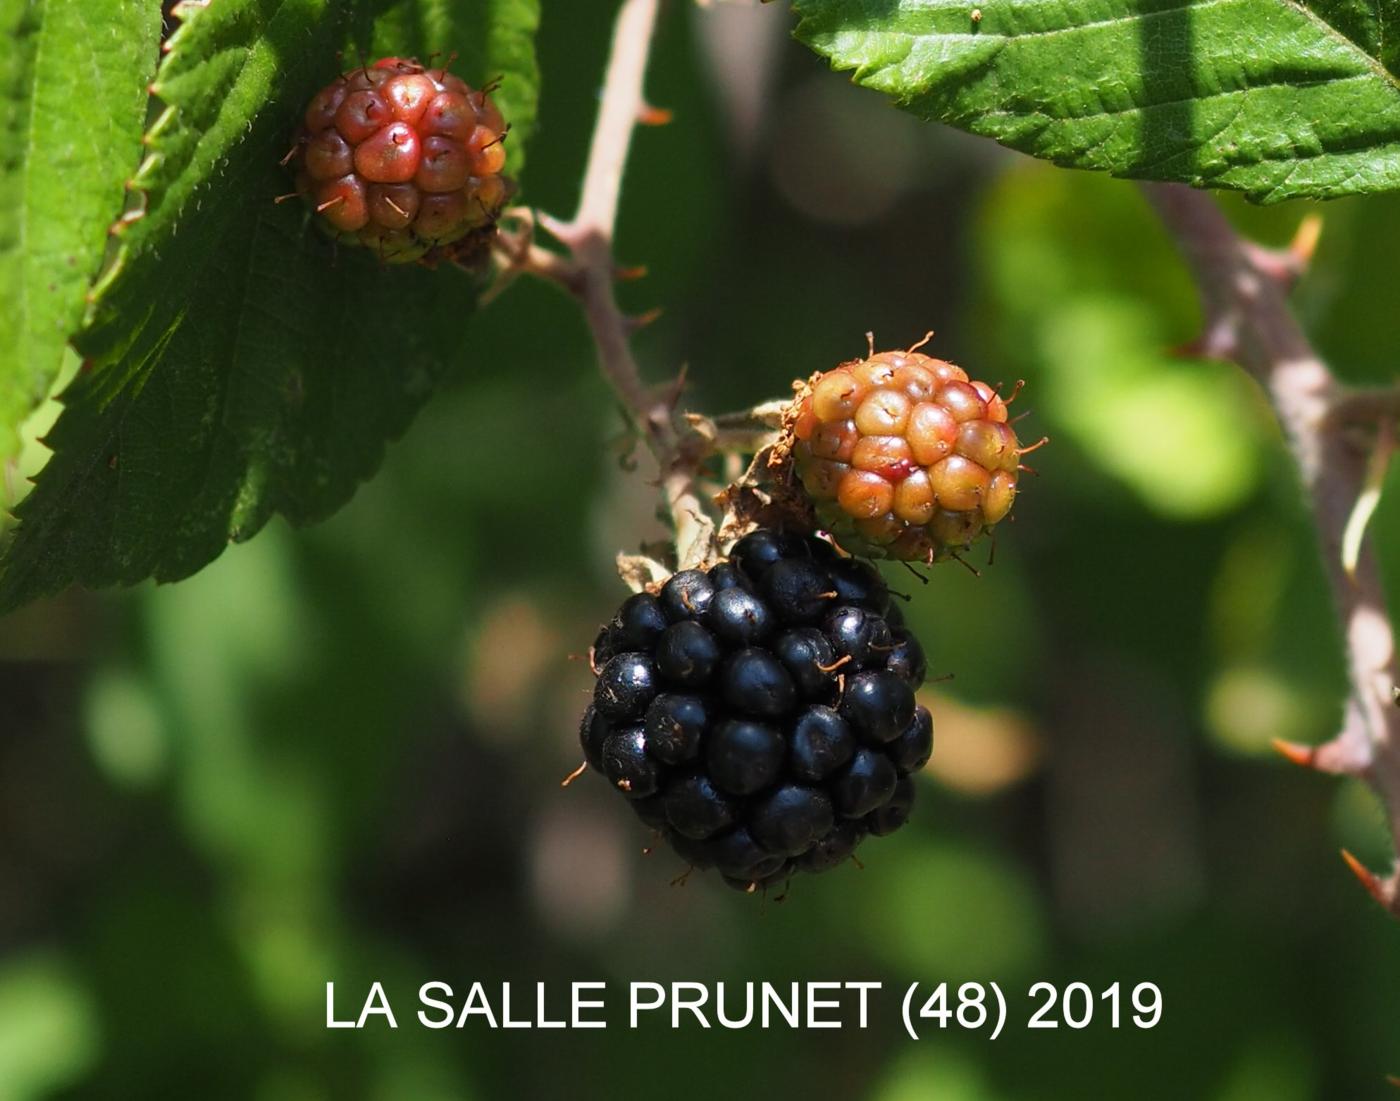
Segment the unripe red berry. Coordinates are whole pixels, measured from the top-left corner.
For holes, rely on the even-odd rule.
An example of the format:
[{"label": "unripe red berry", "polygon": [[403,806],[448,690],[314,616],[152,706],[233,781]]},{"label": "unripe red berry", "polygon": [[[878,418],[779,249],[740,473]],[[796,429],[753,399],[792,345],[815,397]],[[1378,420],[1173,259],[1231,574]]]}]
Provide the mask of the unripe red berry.
[{"label": "unripe red berry", "polygon": [[316,94],[305,112],[291,163],[298,191],[314,209],[319,222],[341,242],[367,246],[387,262],[462,260],[480,254],[513,187],[500,175],[505,163],[503,141],[507,127],[488,95],[441,69],[427,69],[412,59],[387,58],[349,72]]}]

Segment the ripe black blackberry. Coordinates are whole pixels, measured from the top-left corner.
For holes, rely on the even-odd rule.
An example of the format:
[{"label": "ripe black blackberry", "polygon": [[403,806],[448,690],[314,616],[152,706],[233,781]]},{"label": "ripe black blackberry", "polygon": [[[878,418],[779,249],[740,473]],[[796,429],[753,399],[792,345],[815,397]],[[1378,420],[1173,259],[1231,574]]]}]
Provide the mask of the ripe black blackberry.
[{"label": "ripe black blackberry", "polygon": [[907,820],[914,796],[911,774],[925,766],[932,749],[932,719],[913,697],[926,672],[919,642],[901,625],[882,580],[868,564],[839,556],[828,542],[761,529],[738,541],[728,560],[707,570],[680,570],[652,593],[630,596],[599,634],[590,654],[598,680],[579,732],[587,763],[624,795],[642,820],[660,831],[681,858],[696,868],[715,868],[729,885],[749,891],[784,882],[798,872],[821,873],[844,863],[867,836],[891,834]]}]

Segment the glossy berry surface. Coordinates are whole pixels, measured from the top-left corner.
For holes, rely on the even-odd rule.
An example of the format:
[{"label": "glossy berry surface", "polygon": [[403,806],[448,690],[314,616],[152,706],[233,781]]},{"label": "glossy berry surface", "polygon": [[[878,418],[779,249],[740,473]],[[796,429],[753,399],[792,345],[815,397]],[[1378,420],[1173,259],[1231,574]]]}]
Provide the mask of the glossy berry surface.
[{"label": "glossy berry surface", "polygon": [[888,757],[874,749],[864,747],[857,750],[850,763],[837,777],[832,790],[837,811],[845,818],[861,818],[878,809],[892,797],[898,782],[897,770]]},{"label": "glossy berry surface", "polygon": [[685,570],[672,575],[662,587],[659,594],[660,604],[669,621],[674,622],[700,619],[707,610],[717,590],[716,584],[704,570]]},{"label": "glossy berry surface", "polygon": [[759,845],[770,851],[789,856],[798,856],[810,849],[829,832],[836,821],[830,797],[820,788],[786,783],[768,793],[755,804],[750,820],[750,832]]},{"label": "glossy berry surface", "polygon": [[814,705],[801,713],[794,724],[789,737],[791,769],[795,776],[806,782],[819,782],[826,779],[850,761],[858,745],[849,725],[836,711],[823,705]]},{"label": "glossy berry surface", "polygon": [[717,725],[707,742],[707,765],[709,773],[719,787],[735,795],[749,795],[767,788],[781,773],[786,745],[779,730],[767,724],[743,719],[729,719]]},{"label": "glossy berry surface", "polygon": [[772,651],[785,666],[800,694],[806,699],[818,699],[828,695],[835,680],[836,666],[836,651],[830,639],[818,629],[806,627],[799,627],[783,633],[773,642]]},{"label": "glossy berry surface", "polygon": [[841,700],[840,711],[859,736],[871,743],[883,744],[899,736],[915,716],[914,692],[904,680],[887,670],[854,673],[848,680]]},{"label": "glossy berry surface", "polygon": [[366,246],[387,263],[469,259],[491,232],[512,188],[503,176],[506,124],[486,92],[475,90],[445,69],[429,69],[410,59],[387,58],[343,74],[314,97],[304,113],[291,160],[297,191],[312,207],[320,224],[340,242]]},{"label": "glossy berry surface", "polygon": [[744,588],[732,586],[717,590],[709,602],[703,617],[703,623],[723,643],[735,646],[748,646],[763,641],[772,631],[776,621],[773,611],[760,597]]},{"label": "glossy berry surface", "polygon": [[658,760],[668,764],[680,764],[695,758],[699,753],[702,736],[708,722],[708,707],[704,698],[698,696],[665,693],[655,697],[648,707],[645,718],[649,749]]},{"label": "glossy berry surface", "polygon": [[696,621],[684,621],[668,627],[659,638],[656,648],[656,660],[663,677],[672,684],[688,687],[699,687],[708,684],[718,666],[724,652],[717,638]]},{"label": "glossy berry surface", "polygon": [[931,715],[926,708],[918,707],[910,723],[903,732],[886,746],[886,752],[902,777],[920,770],[928,763],[933,751],[933,736]]},{"label": "glossy berry surface", "polygon": [[794,468],[814,506],[817,522],[851,553],[930,563],[966,546],[1009,514],[1016,492],[1022,450],[1008,419],[1007,403],[993,388],[950,363],[911,351],[878,353],[816,376],[797,398],[789,420]]},{"label": "glossy berry surface", "polygon": [[907,822],[914,801],[914,787],[911,779],[907,775],[899,780],[891,797],[866,817],[865,824],[871,833],[877,836],[884,836],[894,832]]},{"label": "glossy berry surface", "polygon": [[736,799],[719,789],[705,772],[678,777],[669,785],[665,798],[665,811],[668,823],[674,831],[690,839],[703,840],[712,837],[735,823],[741,810]]},{"label": "glossy berry surface", "polygon": [[651,592],[629,597],[599,634],[591,651],[598,680],[578,733],[588,765],[605,776],[646,824],[657,830],[683,860],[697,869],[713,869],[730,885],[748,892],[781,885],[796,873],[824,873],[848,862],[862,841],[897,830],[909,818],[915,787],[912,777],[927,761],[933,747],[931,718],[913,697],[925,674],[924,651],[899,623],[883,580],[868,564],[840,556],[828,541],[760,529],[737,542],[726,561],[705,570],[681,570]]},{"label": "glossy berry surface", "polygon": [[849,658],[852,669],[864,669],[883,666],[894,651],[893,633],[884,617],[857,605],[841,605],[826,618],[825,631],[839,657]]},{"label": "glossy berry surface", "polygon": [[616,787],[631,798],[641,798],[655,794],[658,789],[660,772],[659,766],[647,752],[647,741],[644,726],[633,724],[616,730],[603,742],[602,757],[603,772]]},{"label": "glossy berry surface", "polygon": [[914,687],[922,683],[926,676],[926,659],[921,645],[912,633],[900,626],[892,631],[892,648],[886,661],[887,669]]},{"label": "glossy berry surface", "polygon": [[782,663],[769,650],[749,647],[735,653],[728,658],[721,672],[720,687],[724,702],[741,714],[771,719],[784,717],[792,710],[797,697],[795,684]]},{"label": "glossy berry surface", "polygon": [[657,692],[658,674],[654,663],[648,655],[636,651],[616,655],[601,669],[594,695],[594,707],[608,719],[639,718]]},{"label": "glossy berry surface", "polygon": [[657,599],[650,594],[640,593],[625,601],[613,621],[609,644],[619,652],[649,649],[669,624]]}]

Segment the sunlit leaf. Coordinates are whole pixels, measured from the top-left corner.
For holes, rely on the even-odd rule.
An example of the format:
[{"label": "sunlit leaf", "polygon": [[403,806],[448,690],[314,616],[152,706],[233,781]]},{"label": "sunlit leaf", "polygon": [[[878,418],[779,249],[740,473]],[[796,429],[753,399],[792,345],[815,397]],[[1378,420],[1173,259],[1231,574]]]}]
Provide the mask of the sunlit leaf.
[{"label": "sunlit leaf", "polygon": [[795,0],[799,38],[865,86],[883,92],[922,117],[946,122],[1056,163],[1130,176],[1241,190],[1261,201],[1372,192],[1400,187],[1400,46],[1384,32],[1400,19],[1398,0],[1366,4],[1310,0],[1055,0],[977,5],[960,0]]}]

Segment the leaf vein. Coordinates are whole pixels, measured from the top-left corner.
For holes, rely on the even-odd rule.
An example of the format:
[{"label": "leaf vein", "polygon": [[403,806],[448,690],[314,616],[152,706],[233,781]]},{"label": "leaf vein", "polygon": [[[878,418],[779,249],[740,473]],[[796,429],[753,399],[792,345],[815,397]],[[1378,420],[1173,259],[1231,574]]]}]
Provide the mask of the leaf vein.
[{"label": "leaf vein", "polygon": [[1400,91],[1400,79],[1384,67],[1380,60],[1371,57],[1356,43],[1299,0],[1277,0],[1285,7],[1299,12],[1329,35],[1341,43],[1344,48],[1359,55],[1365,65],[1377,76],[1390,85],[1393,90]]},{"label": "leaf vein", "polygon": [[[1246,96],[1250,93],[1280,87],[1300,89],[1369,79],[1366,73],[1358,73],[1342,77],[1329,77],[1299,82],[1287,80],[1271,81],[1169,100],[1135,103],[1126,107],[1100,110],[1077,114],[1052,115],[1043,110],[1018,111],[1013,109],[1002,109],[985,112],[986,117],[1024,118],[1031,117],[1042,117],[1054,122],[1082,122],[1187,104],[1197,104],[1230,96]],[[1217,136],[1222,131],[1218,130],[1211,137]]]}]

